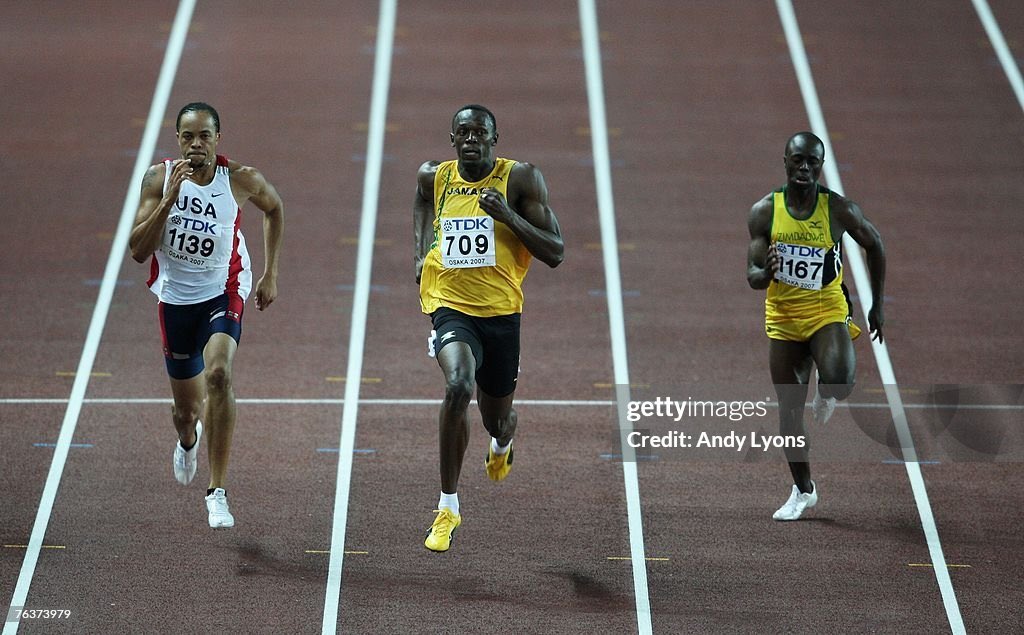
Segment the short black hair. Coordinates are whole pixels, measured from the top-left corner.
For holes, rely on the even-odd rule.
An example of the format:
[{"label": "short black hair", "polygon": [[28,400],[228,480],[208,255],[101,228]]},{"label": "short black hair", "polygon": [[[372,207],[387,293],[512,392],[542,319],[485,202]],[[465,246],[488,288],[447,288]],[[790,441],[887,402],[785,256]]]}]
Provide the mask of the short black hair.
[{"label": "short black hair", "polygon": [[182,107],[178,114],[176,121],[176,131],[180,131],[180,122],[183,115],[189,112],[208,112],[214,120],[215,132],[220,132],[220,124],[219,115],[215,108],[204,102],[192,102]]},{"label": "short black hair", "polygon": [[468,104],[457,109],[453,115],[451,127],[453,132],[454,132],[456,120],[459,113],[468,110],[476,111],[484,113],[490,120],[494,132],[497,132],[496,118],[492,112],[485,106],[477,104]]},{"label": "short black hair", "polygon": [[825,147],[823,142],[815,133],[808,131],[802,131],[794,134],[790,137],[786,144],[785,151],[785,157],[789,154],[790,145],[799,138],[806,138],[817,146],[821,147],[823,153],[824,153]]}]

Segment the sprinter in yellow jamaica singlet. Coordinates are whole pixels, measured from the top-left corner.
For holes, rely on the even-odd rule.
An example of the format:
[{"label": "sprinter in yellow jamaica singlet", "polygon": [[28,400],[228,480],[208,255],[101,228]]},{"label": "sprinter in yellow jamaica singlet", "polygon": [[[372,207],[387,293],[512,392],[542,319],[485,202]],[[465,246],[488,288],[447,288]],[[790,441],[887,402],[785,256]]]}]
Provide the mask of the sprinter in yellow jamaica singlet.
[{"label": "sprinter in yellow jamaica singlet", "polygon": [[469,437],[467,410],[474,391],[483,422],[491,438],[483,467],[491,480],[500,481],[510,473],[514,455],[512,444],[518,417],[512,404],[519,368],[520,317],[523,304],[522,282],[534,257],[553,268],[562,262],[564,249],[559,224],[548,203],[548,191],[541,172],[532,165],[492,155],[499,136],[494,115],[484,106],[472,104],[458,109],[452,119],[450,138],[458,158],[446,162],[428,161],[419,169],[414,206],[414,261],[422,311],[431,317],[432,329],[427,352],[437,360],[445,379],[445,394],[439,417],[441,492],[435,518],[424,543],[430,551],[448,551],[454,532],[462,522],[456,490]]},{"label": "sprinter in yellow jamaica singlet", "polygon": [[[787,143],[784,156],[787,183],[755,203],[750,212],[747,278],[752,289],[767,289],[765,305],[765,330],[769,340],[769,367],[779,401],[780,435],[806,437],[803,415],[812,366],[816,367],[816,390],[812,406],[815,422],[824,423],[834,410],[836,400],[850,396],[855,380],[855,354],[852,341],[861,331],[852,321],[850,302],[842,279],[842,235],[847,232],[865,251],[870,276],[872,304],[868,317],[872,338],[883,341],[883,296],[886,256],[879,232],[854,202],[818,184],[824,158],[824,142],[808,131],[793,135]],[[775,520],[796,520],[818,501],[818,491],[811,477],[806,443],[784,449],[794,483],[787,502],[772,515]]]}]

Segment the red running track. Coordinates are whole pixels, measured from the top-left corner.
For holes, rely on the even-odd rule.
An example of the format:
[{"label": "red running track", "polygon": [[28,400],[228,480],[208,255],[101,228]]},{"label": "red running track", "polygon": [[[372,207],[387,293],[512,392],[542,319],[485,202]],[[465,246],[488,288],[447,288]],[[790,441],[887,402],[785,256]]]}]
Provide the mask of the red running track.
[{"label": "red running track", "polygon": [[[358,413],[338,621],[340,632],[634,632],[638,627],[623,468],[614,458],[613,366],[579,19],[575,4],[520,2],[459,19],[433,3],[399,4],[361,389]],[[280,301],[265,313],[249,310],[235,371],[240,406],[229,488],[238,526],[228,533],[207,530],[199,484],[180,488],[167,465],[173,442],[152,297],[143,284],[146,268],[125,259],[25,606],[71,610],[71,618],[20,622],[20,632],[320,632],[324,607],[360,217],[378,4],[281,3],[247,7],[200,3],[193,18],[154,158],[174,153],[172,116],[180,104],[199,98],[217,105],[223,120],[222,152],[261,169],[285,197],[287,224]],[[826,2],[795,6],[845,190],[881,228],[889,253],[887,339],[896,377],[903,387],[1020,382],[1023,339],[1012,318],[1023,310],[1018,252],[1024,117],[970,2],[950,2],[923,12],[907,5]],[[728,384],[768,390],[761,299],[743,280],[746,210],[783,178],[779,157],[787,135],[810,126],[774,5],[743,2],[650,3],[598,6],[629,370],[637,396]],[[0,67],[6,80],[0,138],[6,230],[0,234],[0,444],[1,449],[0,597],[12,598],[50,465],[59,433],[125,192],[142,176],[131,172],[175,8],[164,2],[121,7],[9,5],[0,10]],[[789,489],[780,460],[691,460],[667,455],[637,464],[651,626],[657,632],[941,632],[950,630],[931,559],[905,468],[864,451],[857,458],[813,463],[823,500],[805,522],[779,525],[769,518]],[[450,554],[432,554],[420,546],[437,494],[436,405],[409,402],[440,397],[440,373],[422,351],[428,323],[418,310],[408,247],[415,169],[424,160],[450,157],[446,125],[455,107],[482,101],[497,113],[503,154],[541,167],[566,236],[567,260],[557,271],[535,266],[528,283],[520,398],[524,399],[515,472],[496,486],[478,469],[486,438],[476,420],[461,489],[465,520]],[[1023,478],[1017,462],[945,461],[921,467],[961,615],[968,633],[1020,630]],[[810,431],[817,446],[869,444],[843,408],[825,429]],[[1001,0],[991,6],[1013,50],[1024,35],[1024,8]],[[857,344],[860,387],[882,402],[875,358],[864,340]],[[259,271],[262,250],[257,211],[248,209],[245,227]]]}]

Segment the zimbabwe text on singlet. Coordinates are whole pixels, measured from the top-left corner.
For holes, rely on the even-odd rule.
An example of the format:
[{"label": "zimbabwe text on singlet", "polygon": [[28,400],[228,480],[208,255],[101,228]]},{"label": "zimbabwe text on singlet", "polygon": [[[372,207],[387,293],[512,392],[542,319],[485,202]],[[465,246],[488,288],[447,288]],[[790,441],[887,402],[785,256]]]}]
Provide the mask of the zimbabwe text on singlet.
[{"label": "zimbabwe text on singlet", "polygon": [[842,278],[841,240],[833,240],[830,223],[829,204],[830,191],[819,185],[815,207],[808,219],[798,220],[791,215],[786,205],[784,187],[773,192],[773,212],[771,238],[778,254],[780,267],[768,289],[766,299],[766,310],[771,314],[809,317],[847,304],[841,288]]}]

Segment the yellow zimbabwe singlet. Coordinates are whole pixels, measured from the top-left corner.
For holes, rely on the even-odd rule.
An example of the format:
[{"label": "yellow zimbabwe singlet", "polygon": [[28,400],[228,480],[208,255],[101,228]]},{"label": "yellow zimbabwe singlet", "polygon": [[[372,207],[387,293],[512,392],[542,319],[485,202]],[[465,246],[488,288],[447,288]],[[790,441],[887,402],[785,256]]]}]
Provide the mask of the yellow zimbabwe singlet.
[{"label": "yellow zimbabwe singlet", "polygon": [[427,253],[421,274],[420,299],[422,312],[429,314],[442,306],[476,317],[491,317],[522,312],[523,300],[522,284],[532,260],[531,254],[506,224],[496,221],[480,208],[478,200],[481,188],[495,188],[507,197],[509,175],[516,161],[497,157],[493,171],[478,182],[465,181],[459,172],[457,160],[445,161],[438,166],[434,180],[434,200],[433,241]]},{"label": "yellow zimbabwe singlet", "polygon": [[771,238],[779,257],[780,268],[768,288],[765,303],[765,331],[771,339],[805,342],[818,330],[829,323],[845,323],[849,326],[851,338],[856,338],[861,330],[849,320],[849,305],[842,288],[842,263],[841,242],[833,241],[830,224],[829,203],[831,191],[819,185],[816,205],[810,217],[804,220],[797,220],[790,214],[785,201],[785,187],[773,192],[773,212]]}]

